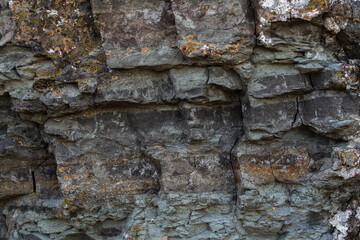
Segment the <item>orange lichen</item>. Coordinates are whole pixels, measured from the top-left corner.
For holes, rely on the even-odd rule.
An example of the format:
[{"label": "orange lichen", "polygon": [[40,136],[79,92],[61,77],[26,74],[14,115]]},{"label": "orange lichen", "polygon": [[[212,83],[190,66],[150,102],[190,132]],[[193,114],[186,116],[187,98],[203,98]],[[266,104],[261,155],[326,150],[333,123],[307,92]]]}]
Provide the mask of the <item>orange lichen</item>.
[{"label": "orange lichen", "polygon": [[243,40],[243,39],[239,41],[238,42],[233,44],[229,44],[224,48],[227,50],[231,52],[237,53],[239,52],[239,48]]},{"label": "orange lichen", "polygon": [[358,87],[359,83],[360,69],[357,65],[353,64],[344,64],[342,67],[342,69],[337,71],[336,74],[336,75],[338,79],[338,83],[344,87],[349,88],[355,89]]},{"label": "orange lichen", "polygon": [[75,176],[73,174],[69,174],[65,176],[64,175],[64,180],[69,180]]},{"label": "orange lichen", "polygon": [[149,51],[151,49],[148,47],[143,47],[141,50],[142,53],[145,53]]},{"label": "orange lichen", "polygon": [[205,45],[204,43],[203,49],[202,47],[203,51],[202,54],[205,55],[206,55],[210,54],[215,53],[216,49],[216,45],[215,44],[207,43]]},{"label": "orange lichen", "polygon": [[63,167],[59,165],[58,164],[57,169],[60,173],[63,173],[66,169]]},{"label": "orange lichen", "polygon": [[154,145],[153,148],[155,149],[159,149],[163,150],[165,148],[163,146],[159,145]]},{"label": "orange lichen", "polygon": [[186,35],[188,36],[184,36],[183,39],[184,40],[188,42],[189,42],[193,41],[194,37],[193,35]]},{"label": "orange lichen", "polygon": [[[196,53],[196,54],[204,56],[223,57],[223,56],[231,58],[233,57],[231,53],[238,53],[238,47],[239,49],[241,42],[242,44],[242,40],[236,43],[232,43],[228,44],[225,48],[219,48],[216,44],[210,43],[205,43],[201,41],[199,42],[193,41],[195,36],[191,35],[183,36],[183,40],[187,41],[187,43],[180,45],[180,49],[183,54],[189,56],[189,57]],[[222,53],[226,52],[230,52],[230,54],[224,54]]]},{"label": "orange lichen", "polygon": [[327,0],[310,0],[306,7],[305,6],[304,10],[309,12],[315,10],[320,10],[320,11],[324,10],[328,7]]},{"label": "orange lichen", "polygon": [[67,51],[67,53],[71,51],[71,43],[69,39],[65,38],[63,38],[64,49],[66,53]]},{"label": "orange lichen", "polygon": [[271,11],[272,12],[266,12],[264,13],[264,17],[266,20],[270,20],[276,18],[277,16],[277,14],[276,13]]},{"label": "orange lichen", "polygon": [[204,7],[203,6],[201,10],[203,10],[201,11],[205,13],[209,10],[209,6],[205,6]]},{"label": "orange lichen", "polygon": [[360,168],[360,154],[354,149],[338,149],[337,154],[338,152],[339,160],[339,164],[343,166],[352,167],[356,167]]}]

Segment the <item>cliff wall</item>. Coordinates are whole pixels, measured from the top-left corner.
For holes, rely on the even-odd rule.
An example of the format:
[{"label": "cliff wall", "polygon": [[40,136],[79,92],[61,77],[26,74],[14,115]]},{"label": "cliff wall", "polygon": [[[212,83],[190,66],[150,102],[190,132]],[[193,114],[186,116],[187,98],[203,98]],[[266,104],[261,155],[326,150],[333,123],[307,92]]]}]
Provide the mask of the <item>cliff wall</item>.
[{"label": "cliff wall", "polygon": [[0,239],[39,240],[191,239],[294,240],[349,240],[360,239],[360,158],[359,109],[360,6],[359,0],[64,0],[0,0]]}]

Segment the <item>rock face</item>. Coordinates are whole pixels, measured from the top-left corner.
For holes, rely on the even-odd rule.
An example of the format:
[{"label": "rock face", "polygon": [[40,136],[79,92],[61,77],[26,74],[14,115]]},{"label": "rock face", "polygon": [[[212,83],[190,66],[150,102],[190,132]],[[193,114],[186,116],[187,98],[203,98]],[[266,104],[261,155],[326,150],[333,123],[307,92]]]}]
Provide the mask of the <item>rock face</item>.
[{"label": "rock face", "polygon": [[186,239],[273,240],[282,239],[347,240],[360,239],[360,142],[359,121],[360,1],[352,0],[257,0],[212,0],[208,1],[188,0],[50,0],[0,0],[0,239],[23,240],[45,240]]}]

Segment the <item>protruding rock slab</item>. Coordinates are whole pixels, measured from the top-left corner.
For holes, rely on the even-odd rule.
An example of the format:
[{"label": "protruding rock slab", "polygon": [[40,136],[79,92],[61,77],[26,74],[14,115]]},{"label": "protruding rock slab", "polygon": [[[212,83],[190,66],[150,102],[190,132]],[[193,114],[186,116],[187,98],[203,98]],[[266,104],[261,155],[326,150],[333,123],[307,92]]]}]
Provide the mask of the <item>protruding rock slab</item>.
[{"label": "protruding rock slab", "polygon": [[299,112],[303,124],[312,127],[317,132],[332,137],[342,139],[348,139],[355,136],[359,128],[359,114],[358,116],[359,109],[358,98],[357,94],[331,91],[315,91],[299,98]]},{"label": "protruding rock slab", "polygon": [[4,0],[0,0],[0,23],[1,21],[0,30],[0,46],[4,45],[11,40],[14,34],[15,26],[15,22],[13,21],[13,17],[9,7],[8,6],[8,1]]},{"label": "protruding rock slab", "polygon": [[160,179],[161,189],[165,192],[176,192],[180,191],[190,193],[215,192],[219,192],[232,193],[235,188],[235,181],[230,161],[230,157],[228,154],[208,153],[194,153],[189,149],[186,146],[173,148],[157,149],[157,151],[150,151],[151,156],[160,163],[162,173]]},{"label": "protruding rock slab", "polygon": [[46,55],[59,62],[69,62],[77,67],[84,68],[89,72],[93,73],[101,69],[104,56],[101,42],[101,38],[95,25],[91,13],[91,6],[89,0],[82,0],[70,2],[63,0],[54,2],[45,0],[35,1],[9,1],[10,8],[13,14],[13,18],[15,22],[15,33],[12,41],[23,46],[30,47],[35,51]]},{"label": "protruding rock slab", "polygon": [[98,24],[102,36],[107,57],[107,63],[109,68],[132,68],[140,66],[177,65],[182,63],[183,59],[180,51],[176,46],[176,32],[174,19],[169,2],[164,0],[155,2],[148,0],[108,0],[104,1],[100,0],[92,0],[92,9],[98,20]]},{"label": "protruding rock slab", "polygon": [[237,158],[235,161],[236,170],[235,171],[241,185],[246,188],[250,186],[268,184],[272,183],[276,180],[284,182],[288,182],[297,181],[309,172],[310,159],[307,150],[303,148],[299,148],[288,146],[277,146],[273,147],[263,146],[254,146],[250,147],[245,144],[243,146],[239,144],[235,154]]},{"label": "protruding rock slab", "polygon": [[297,101],[296,96],[288,96],[278,99],[258,99],[251,96],[248,94],[243,97],[242,102],[243,121],[245,133],[248,139],[253,140],[258,140],[262,138],[268,137],[279,136],[284,132],[289,130],[294,127],[299,126],[299,122],[297,120]]},{"label": "protruding rock slab", "polygon": [[[252,1],[255,10],[257,21],[257,30],[258,40],[260,44],[269,47],[279,44],[290,43],[289,40],[293,40],[292,44],[296,43],[294,46],[304,44],[310,46],[310,42],[314,42],[314,33],[316,36],[317,32],[311,29],[317,28],[306,23],[302,23],[292,26],[289,33],[286,21],[290,22],[295,19],[299,19],[309,21],[314,18],[323,14],[328,8],[328,0],[301,0],[297,1],[277,0],[261,0],[259,1]],[[280,28],[274,31],[274,23]],[[300,34],[306,32],[311,33],[311,34],[304,35]],[[286,32],[283,30],[287,29]]]},{"label": "protruding rock slab", "polygon": [[34,192],[33,185],[32,174],[31,176],[32,171],[36,166],[40,162],[32,161],[21,161],[17,159],[4,159],[0,158],[0,163],[3,168],[0,172],[0,198],[12,197],[25,194],[30,194]]},{"label": "protruding rock slab", "polygon": [[285,65],[259,65],[254,70],[254,74],[253,78],[248,83],[248,93],[252,96],[256,98],[269,98],[287,94],[292,93],[300,93],[312,91],[312,87],[308,76],[302,74],[296,69],[291,66]]},{"label": "protruding rock slab", "polygon": [[207,63],[228,63],[237,64],[245,61],[249,59],[255,43],[255,26],[253,14],[249,1],[238,1],[234,0],[228,1],[217,1],[213,0],[204,2],[199,0],[192,1],[180,0],[171,0],[172,8],[174,12],[179,47],[183,54],[188,58],[195,58],[198,62]]}]

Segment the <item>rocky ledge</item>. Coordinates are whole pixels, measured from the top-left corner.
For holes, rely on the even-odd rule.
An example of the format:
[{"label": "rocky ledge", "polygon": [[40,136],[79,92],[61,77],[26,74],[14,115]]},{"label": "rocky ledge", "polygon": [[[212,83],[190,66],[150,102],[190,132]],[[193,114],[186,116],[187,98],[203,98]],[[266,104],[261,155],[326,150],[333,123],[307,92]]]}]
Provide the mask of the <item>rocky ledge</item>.
[{"label": "rocky ledge", "polygon": [[0,239],[33,240],[197,239],[286,240],[349,240],[360,239],[360,149],[359,116],[360,0],[219,0],[0,0]]}]

